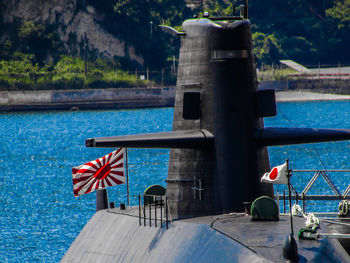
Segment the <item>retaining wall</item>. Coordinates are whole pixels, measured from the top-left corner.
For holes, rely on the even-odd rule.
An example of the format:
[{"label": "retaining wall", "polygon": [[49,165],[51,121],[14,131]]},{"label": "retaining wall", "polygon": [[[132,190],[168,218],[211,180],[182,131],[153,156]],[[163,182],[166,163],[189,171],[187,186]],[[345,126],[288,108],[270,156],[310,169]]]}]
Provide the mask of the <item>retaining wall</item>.
[{"label": "retaining wall", "polygon": [[[173,85],[168,87],[140,88],[91,89],[77,90],[58,90],[36,91],[0,91],[0,111],[27,110],[54,110],[85,109],[96,109],[111,108],[115,109],[134,108],[165,107],[174,107],[175,88]],[[321,93],[350,94],[350,80],[332,79],[334,80],[310,79],[299,79],[297,80],[269,81],[263,81],[259,83],[259,88],[270,88],[277,91],[292,90],[307,90]]]},{"label": "retaining wall", "polygon": [[51,110],[60,109],[64,110],[75,109],[94,109],[113,108],[117,109],[130,108],[157,107],[170,107],[174,105],[175,87],[160,87],[156,88],[127,88],[107,89],[95,90],[97,89],[75,90],[58,90],[36,91],[0,91],[0,110],[4,111],[19,110]]},{"label": "retaining wall", "polygon": [[306,90],[321,93],[345,94],[350,94],[350,79],[297,79],[295,80],[269,81],[264,81],[260,82],[260,88],[271,88],[277,91],[294,90]]}]

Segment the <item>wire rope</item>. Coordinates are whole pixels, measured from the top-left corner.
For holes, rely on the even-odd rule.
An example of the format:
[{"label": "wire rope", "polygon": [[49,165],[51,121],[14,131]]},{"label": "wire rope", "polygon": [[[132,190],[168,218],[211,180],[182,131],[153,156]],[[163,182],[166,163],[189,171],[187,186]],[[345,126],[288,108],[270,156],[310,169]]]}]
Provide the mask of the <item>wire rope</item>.
[{"label": "wire rope", "polygon": [[[317,149],[314,145],[311,146],[315,152],[317,156],[316,157],[318,158],[321,165],[324,171],[327,172],[327,170],[323,161],[322,160],[322,159]],[[283,112],[279,106],[277,104],[278,110],[282,115],[293,127],[297,128],[297,127],[292,120],[289,119],[287,115]],[[306,150],[312,153],[313,153],[310,149],[306,148]]]}]

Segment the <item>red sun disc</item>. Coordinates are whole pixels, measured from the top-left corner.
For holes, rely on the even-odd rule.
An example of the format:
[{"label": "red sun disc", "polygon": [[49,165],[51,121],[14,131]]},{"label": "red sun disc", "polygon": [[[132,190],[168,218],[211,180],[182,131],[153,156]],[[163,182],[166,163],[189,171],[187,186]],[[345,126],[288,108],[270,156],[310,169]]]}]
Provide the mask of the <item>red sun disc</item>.
[{"label": "red sun disc", "polygon": [[275,168],[270,172],[269,176],[271,180],[275,180],[277,178],[278,174],[278,170],[279,169]]}]

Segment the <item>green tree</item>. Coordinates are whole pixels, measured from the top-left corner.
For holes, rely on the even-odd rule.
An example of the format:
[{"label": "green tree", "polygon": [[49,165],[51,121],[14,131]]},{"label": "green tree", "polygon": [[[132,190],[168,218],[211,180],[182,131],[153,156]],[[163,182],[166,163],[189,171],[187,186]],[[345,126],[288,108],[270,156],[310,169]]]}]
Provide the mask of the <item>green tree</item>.
[{"label": "green tree", "polygon": [[[203,11],[208,11],[210,16],[218,17],[229,16],[233,16],[233,3],[230,3],[228,4],[222,1],[212,1],[214,2],[209,2],[204,6],[204,10],[200,10]],[[236,1],[234,1],[234,5]]]},{"label": "green tree", "polygon": [[254,47],[253,51],[256,56],[258,60],[258,62],[271,63],[275,63],[279,61],[279,59],[281,59],[283,52],[279,43],[277,39],[274,34],[268,35],[265,34],[260,32],[256,32],[252,34],[253,45]]},{"label": "green tree", "polygon": [[183,0],[178,1],[164,0],[147,0],[143,1],[135,0],[120,0],[115,3],[114,8],[117,21],[125,26],[119,27],[118,33],[135,46],[136,50],[142,54],[146,61],[144,66],[154,68],[159,68],[164,67],[164,64],[167,58],[178,53],[178,42],[162,32],[157,25],[163,24],[172,25],[172,26],[181,24],[184,19],[190,17],[190,11]]},{"label": "green tree", "polygon": [[326,15],[326,10],[333,7],[333,2],[328,0],[288,0],[284,1],[276,0],[269,0],[267,1],[251,1],[251,7],[249,12],[254,31],[261,32],[268,35],[273,34],[277,38],[286,58],[295,60],[302,63],[312,64],[316,64],[320,61],[324,63],[336,63],[340,60],[350,59],[343,56],[339,50],[344,48],[345,35],[340,35],[336,25],[335,20]]},{"label": "green tree", "polygon": [[33,21],[26,21],[19,25],[17,33],[17,40],[20,44],[18,46],[21,52],[29,54],[34,54],[37,62],[42,65],[46,62],[49,55],[54,55],[57,59],[64,51],[61,44],[58,38],[56,28],[53,26],[45,26],[41,24],[36,23]]},{"label": "green tree", "polygon": [[338,28],[340,29],[345,28],[349,29],[350,27],[350,0],[346,0],[338,1],[340,0],[336,1],[335,0],[335,5],[331,8],[327,9],[326,12],[327,16],[331,17],[339,21]]}]

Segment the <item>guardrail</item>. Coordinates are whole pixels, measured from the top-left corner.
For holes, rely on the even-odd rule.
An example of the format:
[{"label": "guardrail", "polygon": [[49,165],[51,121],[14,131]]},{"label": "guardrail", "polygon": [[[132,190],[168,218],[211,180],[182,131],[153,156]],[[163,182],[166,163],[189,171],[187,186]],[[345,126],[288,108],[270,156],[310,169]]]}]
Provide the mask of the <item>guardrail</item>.
[{"label": "guardrail", "polygon": [[293,79],[349,79],[350,77],[350,73],[301,73],[299,74],[287,74],[286,76]]},{"label": "guardrail", "polygon": [[[320,170],[293,170],[292,173],[308,173],[313,172],[314,174],[300,194],[299,194],[292,185],[292,190],[293,194],[291,195],[291,199],[296,201],[297,205],[300,200],[302,203],[302,207],[304,214],[306,210],[306,201],[309,200],[324,200],[322,201],[350,200],[350,195],[349,197],[350,189],[350,183],[347,187],[345,191],[341,194],[340,192],[328,175],[329,172],[336,173],[341,173],[350,172],[350,170],[326,170],[328,171]],[[308,195],[309,190],[320,176],[324,178],[327,184],[334,194],[330,195],[329,194],[319,195]],[[285,194],[287,193],[285,189],[281,195],[277,190],[275,197],[279,207],[279,201],[283,199],[283,208],[284,214],[286,211],[286,200],[289,200],[289,196]],[[331,214],[336,214],[335,212]]]},{"label": "guardrail", "polygon": [[270,65],[264,64],[257,66],[258,77],[260,81],[267,80],[286,80],[290,79],[292,80],[311,79],[315,80],[330,79],[350,79],[350,65],[342,65],[341,63],[329,65],[318,63],[320,64],[314,65],[306,65],[305,72],[301,67],[301,71],[294,70],[283,64],[272,64]]},{"label": "guardrail", "polygon": [[[158,220],[160,222],[160,228],[163,228],[163,221],[167,230],[169,227],[169,222],[171,222],[168,203],[166,195],[162,196],[150,195],[138,195],[138,211],[139,225],[142,226],[142,225],[147,226],[148,221],[148,226],[153,227],[151,226],[157,227]],[[148,216],[147,214],[148,211]]]}]

